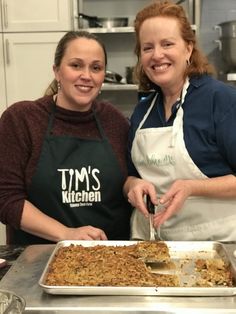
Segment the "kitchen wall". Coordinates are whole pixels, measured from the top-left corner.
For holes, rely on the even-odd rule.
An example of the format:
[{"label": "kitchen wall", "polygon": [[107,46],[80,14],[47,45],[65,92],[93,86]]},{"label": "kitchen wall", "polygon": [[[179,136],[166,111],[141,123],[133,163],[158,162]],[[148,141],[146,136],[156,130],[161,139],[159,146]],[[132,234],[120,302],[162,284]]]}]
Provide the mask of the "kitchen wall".
[{"label": "kitchen wall", "polygon": [[214,30],[214,26],[225,21],[236,20],[236,0],[202,0],[201,20],[200,27],[200,45],[205,53],[208,57],[211,62],[215,65],[218,71],[226,71],[227,67],[223,60],[222,61],[221,53],[219,50],[218,45],[215,40],[219,39],[219,34],[218,30]]}]

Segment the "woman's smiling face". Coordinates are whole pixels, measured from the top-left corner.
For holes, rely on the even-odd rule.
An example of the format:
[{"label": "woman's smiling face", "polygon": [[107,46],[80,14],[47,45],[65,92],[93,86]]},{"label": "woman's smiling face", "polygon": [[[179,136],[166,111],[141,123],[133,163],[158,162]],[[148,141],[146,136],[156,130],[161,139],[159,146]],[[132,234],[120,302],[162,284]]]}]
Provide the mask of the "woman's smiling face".
[{"label": "woman's smiling face", "polygon": [[58,98],[57,96],[58,105],[66,109],[78,111],[85,111],[89,110],[93,102],[98,95],[105,77],[105,57],[103,49],[96,40],[80,37],[69,42],[59,67],[54,67],[55,78],[60,84],[60,88],[58,92]]},{"label": "woman's smiling face", "polygon": [[140,55],[143,69],[150,80],[157,85],[164,89],[173,87],[183,81],[185,70],[186,70],[187,62],[190,58],[192,51],[192,45],[188,45],[181,36],[180,29],[178,22],[175,18],[165,17],[152,17],[147,19],[142,23],[139,34],[140,44],[141,48]]}]

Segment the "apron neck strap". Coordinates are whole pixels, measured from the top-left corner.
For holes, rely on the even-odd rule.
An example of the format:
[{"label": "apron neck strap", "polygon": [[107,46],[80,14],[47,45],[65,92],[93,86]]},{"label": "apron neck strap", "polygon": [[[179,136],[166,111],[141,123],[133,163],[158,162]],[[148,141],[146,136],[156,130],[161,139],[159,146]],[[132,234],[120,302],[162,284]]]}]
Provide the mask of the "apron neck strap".
[{"label": "apron neck strap", "polygon": [[141,129],[141,128],[146,120],[146,119],[149,115],[151,111],[155,104],[158,94],[159,93],[156,93],[153,98],[151,104],[148,109],[139,125],[137,130]]},{"label": "apron neck strap", "polygon": [[175,143],[178,131],[179,131],[180,127],[182,127],[183,119],[183,115],[184,113],[182,107],[183,103],[184,103],[188,88],[190,83],[188,78],[186,78],[181,94],[181,96],[180,105],[176,114],[175,121],[174,119],[172,130],[172,134],[171,138],[170,145],[169,147],[173,148],[175,147]]},{"label": "apron neck strap", "polygon": [[102,139],[105,139],[106,137],[105,133],[101,125],[99,118],[98,119],[97,114],[95,108],[92,108],[93,113],[96,123],[98,129]]},{"label": "apron neck strap", "polygon": [[56,102],[57,96],[51,105],[51,112],[49,117],[49,121],[48,123],[46,135],[49,136],[52,134],[52,128],[54,120],[56,109]]},{"label": "apron neck strap", "polygon": [[182,105],[183,104],[187,93],[187,89],[188,89],[190,83],[189,82],[189,78],[187,77],[183,86],[183,88],[181,94],[181,98],[180,96],[181,100],[181,107]]},{"label": "apron neck strap", "polygon": [[[146,120],[146,119],[149,115],[154,105],[155,105],[158,94],[158,91],[153,98],[151,104],[148,109],[139,125],[138,130],[141,129],[141,128]],[[180,107],[184,103],[185,97],[187,93],[187,90],[189,86],[189,78],[187,77],[183,86],[183,87],[180,98]]]}]

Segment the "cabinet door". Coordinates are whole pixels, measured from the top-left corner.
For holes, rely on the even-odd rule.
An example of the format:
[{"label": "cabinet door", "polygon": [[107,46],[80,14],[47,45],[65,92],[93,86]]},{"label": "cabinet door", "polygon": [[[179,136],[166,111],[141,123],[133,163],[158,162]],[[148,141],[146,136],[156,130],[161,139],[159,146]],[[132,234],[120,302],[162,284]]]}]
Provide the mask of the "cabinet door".
[{"label": "cabinet door", "polygon": [[8,106],[17,101],[25,99],[32,100],[41,97],[54,77],[53,68],[54,53],[59,39],[66,33],[56,33],[18,33],[4,34],[5,61],[6,83],[6,88],[7,104]]},{"label": "cabinet door", "polygon": [[19,32],[42,31],[66,31],[72,29],[72,21],[71,17],[72,13],[72,0],[6,0],[2,0],[2,5],[3,31],[8,32]]},{"label": "cabinet door", "polygon": [[3,34],[0,34],[0,115],[1,117],[1,113],[6,109],[6,94],[5,85],[4,70],[4,66],[3,49],[3,42],[2,40]]}]

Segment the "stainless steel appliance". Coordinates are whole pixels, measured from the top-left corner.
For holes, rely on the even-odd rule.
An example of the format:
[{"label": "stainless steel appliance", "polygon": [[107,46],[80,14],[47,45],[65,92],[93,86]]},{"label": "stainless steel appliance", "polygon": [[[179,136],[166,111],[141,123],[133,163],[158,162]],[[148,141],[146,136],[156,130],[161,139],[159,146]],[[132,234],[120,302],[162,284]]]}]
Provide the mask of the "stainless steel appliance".
[{"label": "stainless steel appliance", "polygon": [[226,65],[226,68],[225,73],[221,74],[220,77],[223,80],[227,82],[231,82],[231,83],[236,85],[236,20],[232,20],[234,21],[229,21],[221,23],[215,26],[215,27],[219,32],[219,39],[215,41],[219,44],[219,49],[221,52],[222,58]]}]

